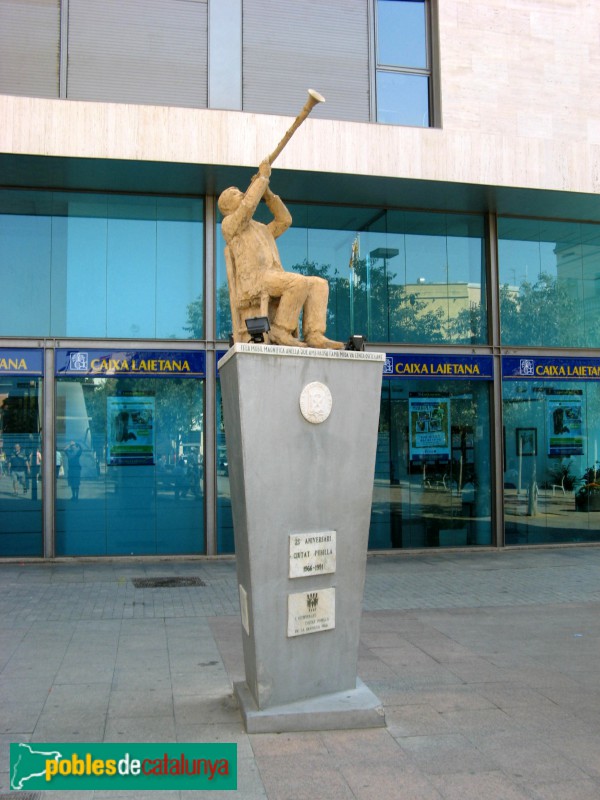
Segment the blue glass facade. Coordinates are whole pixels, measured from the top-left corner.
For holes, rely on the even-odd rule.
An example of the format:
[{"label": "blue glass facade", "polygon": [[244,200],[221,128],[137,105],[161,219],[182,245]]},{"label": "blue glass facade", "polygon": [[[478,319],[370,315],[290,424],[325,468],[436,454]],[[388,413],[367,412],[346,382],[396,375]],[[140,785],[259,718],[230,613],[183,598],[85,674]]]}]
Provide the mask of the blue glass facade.
[{"label": "blue glass facade", "polygon": [[[293,220],[292,227],[277,241],[282,263],[290,270],[327,278],[330,288],[328,331],[334,339],[347,340],[349,332],[362,332],[370,342],[409,344],[478,344],[487,342],[487,300],[486,291],[485,220],[483,216],[349,207],[288,204]],[[226,339],[231,329],[225,267],[223,257],[224,242],[219,232],[217,250],[217,336]]]},{"label": "blue glass facade", "polygon": [[[328,334],[344,341],[352,332],[365,334],[369,347],[388,353],[382,379],[380,424],[370,535],[371,550],[598,541],[594,485],[600,469],[596,406],[600,367],[592,351],[599,344],[596,282],[600,269],[600,225],[499,217],[494,228],[482,214],[288,203],[294,224],[277,243],[286,269],[324,276],[330,285]],[[7,190],[0,193],[0,263],[5,289],[0,298],[4,350],[0,348],[0,556],[232,553],[234,548],[227,460],[216,361],[226,349],[231,323],[218,216],[207,239],[203,198],[162,197]],[[205,243],[215,237],[210,251],[205,271]],[[497,268],[489,256],[497,248]]]},{"label": "blue glass facade", "polygon": [[0,335],[7,336],[179,339],[203,336],[203,320],[197,309],[203,305],[203,202],[199,199],[160,198],[140,196],[0,190],[0,272],[3,288],[0,298]]}]

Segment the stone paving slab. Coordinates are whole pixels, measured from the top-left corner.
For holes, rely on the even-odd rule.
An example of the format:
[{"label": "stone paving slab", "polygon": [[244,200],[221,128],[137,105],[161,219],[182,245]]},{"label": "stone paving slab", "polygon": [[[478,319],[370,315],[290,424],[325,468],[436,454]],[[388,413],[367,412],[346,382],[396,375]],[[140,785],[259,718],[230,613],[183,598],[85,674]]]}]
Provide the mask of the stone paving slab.
[{"label": "stone paving slab", "polygon": [[[232,684],[244,676],[234,560],[193,559],[0,563],[0,797],[8,792],[8,746],[11,741],[209,741],[238,743],[239,797],[248,800],[383,800],[399,798],[406,800],[596,800],[600,795],[600,547],[372,556],[368,560],[358,674],[386,706],[386,729],[246,735],[232,695]],[[206,586],[136,590],[132,577],[199,576]],[[140,800],[149,793],[69,792],[69,800]],[[222,792],[157,792],[151,800],[220,797]],[[49,791],[41,796],[50,799],[60,793]]]}]

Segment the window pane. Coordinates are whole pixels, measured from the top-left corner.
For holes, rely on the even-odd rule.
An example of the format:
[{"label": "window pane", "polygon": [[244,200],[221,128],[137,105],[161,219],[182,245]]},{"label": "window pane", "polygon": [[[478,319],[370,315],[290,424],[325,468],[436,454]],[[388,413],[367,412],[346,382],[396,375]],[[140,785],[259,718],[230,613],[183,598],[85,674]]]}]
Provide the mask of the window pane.
[{"label": "window pane", "polygon": [[368,331],[367,335],[370,341],[394,341],[406,343],[484,343],[487,339],[487,321],[485,284],[484,223],[482,217],[434,213],[390,211],[380,215],[360,236],[361,250],[364,254],[365,292],[355,292],[354,313],[359,329]]},{"label": "window pane", "polygon": [[43,556],[42,533],[41,429],[42,409],[42,378],[13,377],[4,375],[0,377],[0,557]]},{"label": "window pane", "polygon": [[217,338],[227,340],[233,329],[232,326],[228,287],[224,254],[225,242],[221,232],[220,215],[216,233],[216,275],[215,279],[216,291],[216,334]]},{"label": "window pane", "polygon": [[600,504],[596,505],[600,497],[594,490],[588,498],[582,488],[600,482],[600,465],[598,459],[600,436],[600,384],[595,382],[559,381],[516,381],[504,380],[503,385],[503,415],[505,427],[505,455],[504,492],[505,538],[507,544],[583,543],[600,541]]},{"label": "window pane", "polygon": [[545,346],[599,347],[600,340],[600,225],[504,218],[499,220],[499,257],[502,343],[512,345]]},{"label": "window pane", "polygon": [[[203,381],[190,379],[148,378],[131,379],[64,378],[57,380],[56,401],[57,410],[56,427],[57,464],[56,477],[56,555],[86,555],[203,553],[205,548],[203,521]],[[119,463],[112,455],[115,449],[111,436],[116,429],[113,416],[121,408],[140,408],[151,419],[153,463]]]},{"label": "window pane", "polygon": [[[110,300],[107,309],[107,334],[122,338],[155,337],[156,269],[156,244],[157,228],[156,219],[133,218],[125,219],[113,218],[120,209],[112,207],[108,223],[107,236],[107,293]],[[143,214],[143,206],[139,211]]]},{"label": "window pane", "polygon": [[377,120],[384,123],[425,127],[429,127],[429,77],[420,75],[412,75],[394,72],[378,71],[376,80],[377,90]]},{"label": "window pane", "polygon": [[[491,537],[489,388],[486,384],[467,381],[441,382],[432,387],[431,382],[415,379],[383,380],[378,447],[369,543],[371,549],[442,547],[491,544]],[[415,446],[415,422],[425,415],[434,418],[436,411],[443,415],[443,429],[447,438],[444,446],[436,456],[423,456]]]},{"label": "window pane", "polygon": [[157,223],[156,324],[156,338],[204,338],[203,291],[203,264],[204,242],[203,201],[172,198],[160,198],[157,205]]},{"label": "window pane", "polygon": [[0,263],[0,279],[2,287],[0,294],[0,334],[7,336],[46,336],[50,334],[50,289],[52,238],[52,222],[50,214],[31,215],[28,210],[36,207],[37,193],[30,193],[28,202],[19,203],[19,192],[2,192],[0,196]]},{"label": "window pane", "polygon": [[190,338],[203,336],[202,294],[203,276],[203,206],[200,200],[189,199],[9,191],[0,193],[0,275],[4,287],[0,297],[0,333],[4,335],[104,337]]},{"label": "window pane", "polygon": [[217,385],[216,428],[216,439],[217,447],[216,460],[217,502],[217,554],[233,553],[235,551],[230,489],[225,432],[223,417],[221,387],[220,380]]},{"label": "window pane", "polygon": [[421,0],[378,0],[377,9],[377,43],[378,65],[409,67],[427,69],[426,28],[425,3]]},{"label": "window pane", "polygon": [[[478,215],[454,215],[441,213],[386,211],[381,209],[290,204],[289,209],[293,219],[292,227],[278,239],[278,247],[284,268],[297,272],[322,276],[329,282],[328,331],[331,337],[345,342],[352,333],[363,334],[372,342],[431,343],[485,343],[487,339],[487,319],[485,277],[485,231],[483,218]],[[220,236],[218,245],[217,314],[219,338],[226,339],[231,331],[228,294],[223,257],[224,242]]]}]

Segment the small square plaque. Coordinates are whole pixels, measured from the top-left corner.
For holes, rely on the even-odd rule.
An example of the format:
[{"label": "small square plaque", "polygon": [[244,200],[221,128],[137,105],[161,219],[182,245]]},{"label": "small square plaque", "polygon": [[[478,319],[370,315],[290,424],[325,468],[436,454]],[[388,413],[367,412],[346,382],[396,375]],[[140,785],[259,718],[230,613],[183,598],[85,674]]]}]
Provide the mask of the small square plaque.
[{"label": "small square plaque", "polygon": [[335,628],[335,588],[329,588],[292,594],[288,595],[288,630],[286,634],[290,637],[319,632]]},{"label": "small square plaque", "polygon": [[310,576],[317,574],[323,574],[334,573],[336,568],[336,531],[322,531],[314,533],[294,534],[289,535],[289,578],[294,578]]}]

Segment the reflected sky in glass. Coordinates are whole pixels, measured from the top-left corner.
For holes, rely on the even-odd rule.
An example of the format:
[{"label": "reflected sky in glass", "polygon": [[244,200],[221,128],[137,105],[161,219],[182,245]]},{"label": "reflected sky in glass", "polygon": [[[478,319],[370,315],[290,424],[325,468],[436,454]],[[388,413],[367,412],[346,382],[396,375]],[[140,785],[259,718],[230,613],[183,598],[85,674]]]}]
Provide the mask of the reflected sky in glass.
[{"label": "reflected sky in glass", "polygon": [[429,80],[427,76],[390,72],[378,71],[376,83],[377,93],[377,121],[383,123],[424,127],[429,127]]},{"label": "reflected sky in glass", "polygon": [[408,67],[423,69],[427,68],[425,3],[421,0],[378,0],[377,15],[378,65]]},{"label": "reflected sky in glass", "polygon": [[[90,195],[70,193],[26,193],[0,192],[0,274],[4,288],[0,301],[0,333],[7,335],[62,336],[188,339],[188,305],[202,297],[203,275],[203,204],[201,200],[162,197]],[[21,208],[27,213],[13,213]]]}]

